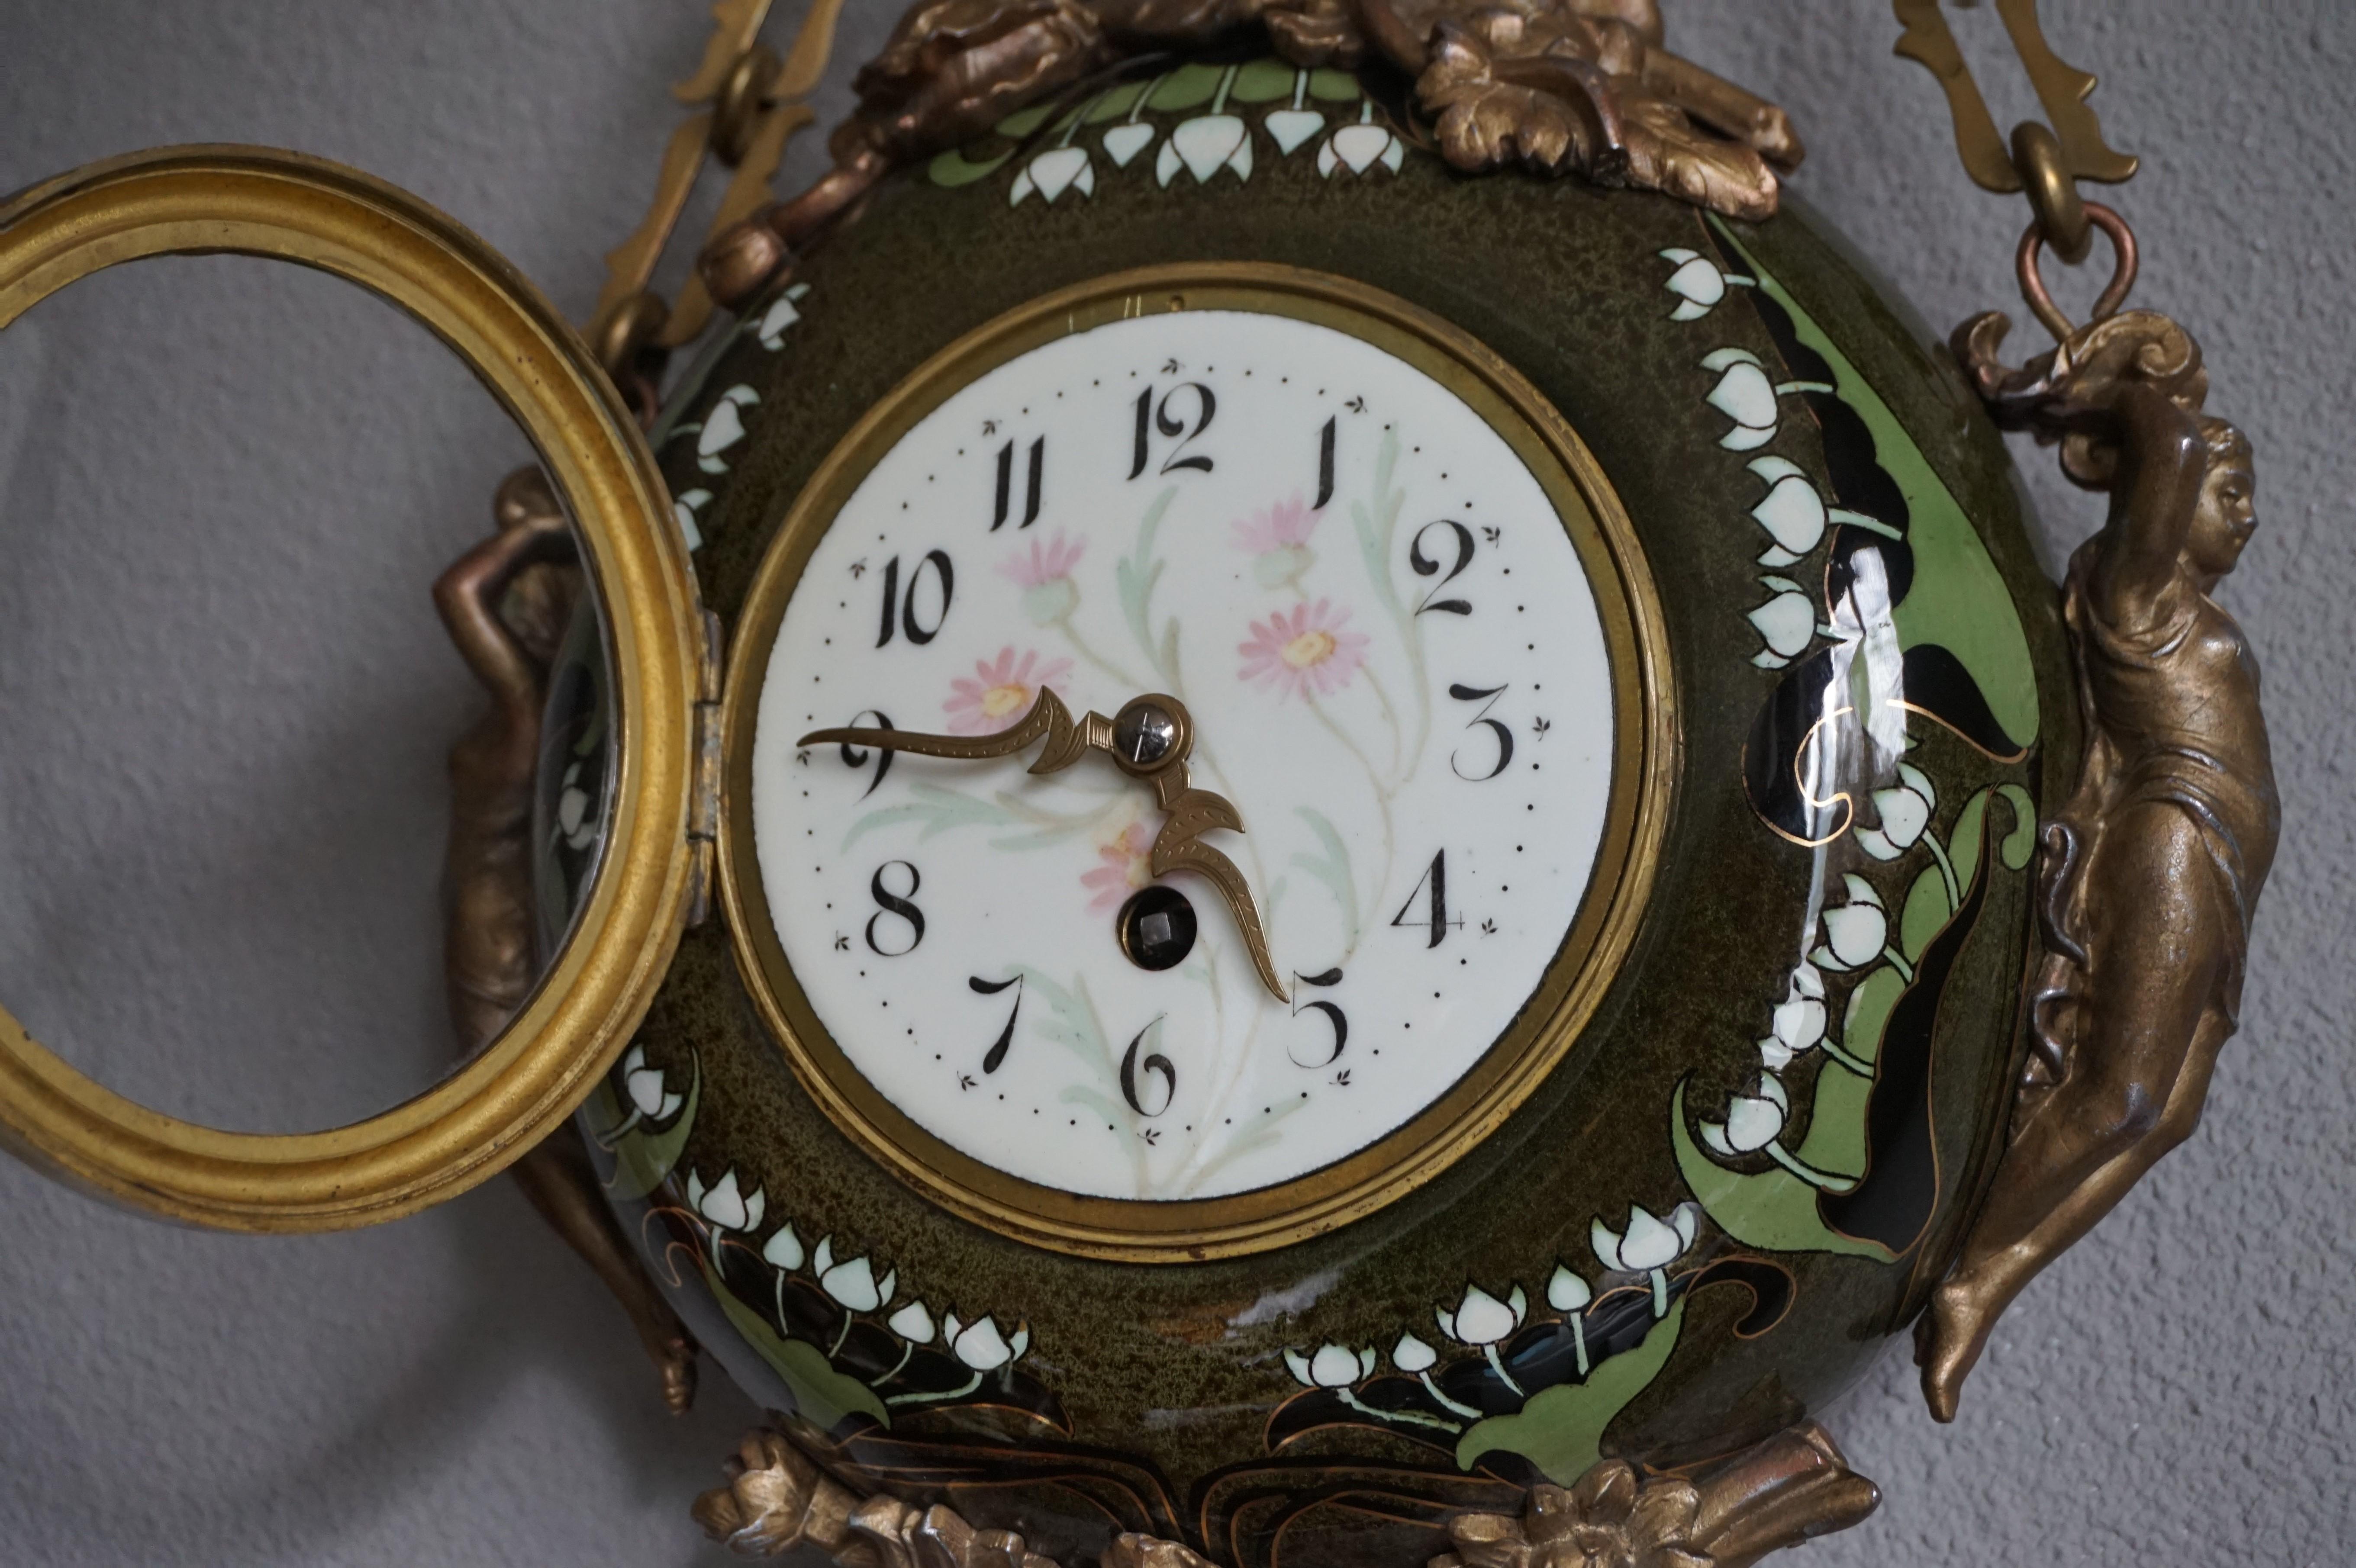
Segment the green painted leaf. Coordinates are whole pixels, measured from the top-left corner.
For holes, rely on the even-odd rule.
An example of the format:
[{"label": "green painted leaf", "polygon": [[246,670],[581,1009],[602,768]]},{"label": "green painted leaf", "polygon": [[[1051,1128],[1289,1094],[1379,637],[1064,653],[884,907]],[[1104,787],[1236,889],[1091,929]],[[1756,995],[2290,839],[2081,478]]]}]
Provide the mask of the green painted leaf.
[{"label": "green painted leaf", "polygon": [[1818,1214],[1816,1189],[1780,1168],[1753,1175],[1728,1170],[1715,1163],[1688,1134],[1685,1104],[1686,1085],[1681,1082],[1673,1098],[1671,1133],[1680,1168],[1688,1188],[1716,1224],[1745,1244],[1771,1252],[1826,1252],[1865,1257],[1882,1263],[1895,1262],[1896,1254],[1878,1243],[1843,1235],[1826,1227]]},{"label": "green painted leaf", "polygon": [[1569,1486],[1600,1460],[1601,1437],[1612,1420],[1655,1379],[1677,1343],[1686,1301],[1682,1296],[1665,1317],[1656,1322],[1641,1343],[1599,1364],[1585,1382],[1558,1384],[1535,1393],[1516,1414],[1483,1419],[1464,1434],[1456,1451],[1459,1467],[1469,1471],[1487,1452],[1501,1451],[1522,1456],[1558,1485]]},{"label": "green painted leaf", "polygon": [[1093,125],[1127,117],[1153,85],[1151,80],[1141,80],[1112,89],[1095,101],[1085,112],[1085,122]]},{"label": "green painted leaf", "polygon": [[[609,1195],[618,1200],[633,1200],[649,1196],[669,1179],[686,1146],[699,1110],[701,1085],[700,1056],[691,1055],[691,1080],[681,1110],[669,1129],[656,1134],[635,1129],[613,1143],[616,1168],[606,1184]],[[598,1091],[605,1096],[605,1103],[618,1111],[620,1103],[603,1081]],[[618,1115],[605,1122],[608,1127],[618,1124]]]},{"label": "green painted leaf", "polygon": [[[1952,918],[1962,898],[1967,894],[1977,874],[1987,805],[1992,791],[1983,789],[1964,805],[1947,840],[1945,864],[1922,869],[1908,891],[1899,924],[1901,952],[1911,961],[1917,961]],[[1951,873],[1958,880],[1952,895],[1946,880]]]},{"label": "green painted leaf", "polygon": [[2034,852],[2038,837],[2037,808],[2027,791],[2016,783],[1997,786],[1997,793],[2012,812],[2013,828],[2000,843],[1998,852],[2003,864],[2009,869],[2019,870],[2026,867]]},{"label": "green painted leaf", "polygon": [[1347,847],[1326,816],[1312,807],[1300,806],[1295,811],[1317,837],[1324,852],[1323,859],[1297,850],[1289,864],[1316,878],[1331,893],[1343,917],[1345,933],[1344,949],[1355,952],[1360,936],[1360,915],[1356,901],[1356,891]]},{"label": "green painted leaf", "polygon": [[1354,101],[1361,96],[1361,87],[1355,77],[1348,72],[1330,68],[1322,68],[1312,71],[1309,85],[1309,97],[1330,101]]},{"label": "green painted leaf", "polygon": [[999,134],[1018,141],[1029,135],[1044,123],[1056,105],[1051,101],[1032,105],[1009,115],[998,123],[994,128]]},{"label": "green painted leaf", "polygon": [[706,1285],[738,1334],[776,1371],[796,1398],[797,1413],[823,1430],[831,1431],[851,1413],[865,1413],[888,1428],[891,1417],[881,1397],[863,1382],[834,1369],[816,1344],[781,1336],[764,1315],[736,1298],[706,1259],[699,1259]]},{"label": "green painted leaf", "polygon": [[1912,884],[1904,901],[1899,923],[1900,949],[1911,962],[1919,959],[1926,945],[1953,913],[1944,873],[1936,865],[1922,869]]},{"label": "green painted leaf", "polygon": [[940,785],[921,784],[911,786],[912,802],[872,811],[855,821],[842,840],[845,850],[871,831],[905,822],[922,823],[919,842],[957,827],[980,825],[1000,827],[1019,825],[1018,819],[999,805]]},{"label": "green painted leaf", "polygon": [[1226,68],[1216,65],[1194,63],[1181,67],[1162,79],[1153,90],[1147,104],[1149,110],[1157,112],[1186,110],[1208,102],[1215,93]]},{"label": "green painted leaf", "polygon": [[1832,340],[1725,224],[1712,221],[1716,232],[1745,260],[1760,289],[1789,313],[1797,337],[1832,366],[1839,397],[1863,420],[1874,440],[1877,459],[1904,493],[1910,514],[1908,540],[1914,560],[1913,586],[1893,614],[1902,649],[1931,643],[1945,646],[1969,671],[2005,732],[2026,749],[2038,739],[2040,718],[2035,674],[2019,613],[1987,549],[1958,503],[1885,402]]},{"label": "green painted leaf", "polygon": [[1273,58],[1263,58],[1245,64],[1240,68],[1229,95],[1232,102],[1257,103],[1290,98],[1293,90],[1298,69],[1289,63]]},{"label": "green painted leaf", "polygon": [[1847,1053],[1869,1066],[1878,1061],[1883,1036],[1890,1012],[1906,987],[1906,980],[1893,968],[1884,965],[1872,971],[1851,991],[1846,1009],[1841,1044]]},{"label": "green painted leaf", "polygon": [[1808,1135],[1793,1153],[1800,1161],[1828,1175],[1852,1179],[1862,1178],[1868,1166],[1867,1131],[1869,1105],[1874,1082],[1835,1059],[1820,1055]]},{"label": "green painted leaf", "polygon": [[1148,507],[1141,519],[1136,545],[1130,556],[1116,562],[1116,586],[1125,619],[1133,637],[1149,659],[1158,659],[1159,654],[1150,624],[1151,596],[1166,563],[1154,559],[1154,547],[1160,523],[1177,493],[1175,486],[1165,487]]},{"label": "green painted leaf", "polygon": [[976,162],[969,158],[962,149],[954,149],[937,155],[928,165],[928,176],[936,186],[953,188],[976,182],[993,173],[1011,157],[1013,148],[1010,148],[985,161]]}]

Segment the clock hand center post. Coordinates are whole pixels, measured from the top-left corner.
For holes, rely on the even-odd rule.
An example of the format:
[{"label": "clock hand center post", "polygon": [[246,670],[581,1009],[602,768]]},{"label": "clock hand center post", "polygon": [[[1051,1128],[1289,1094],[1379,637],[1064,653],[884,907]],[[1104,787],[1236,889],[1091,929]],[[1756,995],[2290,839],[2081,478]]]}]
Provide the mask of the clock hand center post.
[{"label": "clock hand center post", "polygon": [[888,729],[841,728],[815,731],[799,737],[798,747],[835,744],[872,746],[954,760],[986,760],[1013,755],[1044,739],[1047,745],[1028,771],[1038,775],[1062,771],[1092,751],[1103,751],[1125,774],[1151,784],[1165,820],[1149,852],[1149,871],[1157,879],[1182,869],[1205,879],[1223,895],[1262,984],[1280,1001],[1290,1001],[1269,951],[1266,933],[1248,881],[1230,858],[1200,839],[1211,830],[1246,831],[1238,812],[1222,795],[1192,787],[1188,764],[1193,741],[1192,717],[1180,699],[1161,693],[1133,698],[1110,720],[1092,710],[1076,722],[1054,691],[1042,688],[1026,716],[1006,731],[982,737],[951,736]]}]

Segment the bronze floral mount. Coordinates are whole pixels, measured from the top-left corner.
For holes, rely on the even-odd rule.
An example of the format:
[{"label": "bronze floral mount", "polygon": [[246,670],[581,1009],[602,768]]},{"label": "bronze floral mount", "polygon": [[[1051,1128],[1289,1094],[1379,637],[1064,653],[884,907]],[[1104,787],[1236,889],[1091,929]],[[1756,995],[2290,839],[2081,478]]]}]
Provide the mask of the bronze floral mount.
[{"label": "bronze floral mount", "polygon": [[[1535,1486],[1522,1516],[1470,1512],[1449,1521],[1451,1551],[1432,1559],[1430,1568],[1747,1568],[1766,1555],[1858,1522],[1879,1505],[1878,1488],[1851,1471],[1828,1433],[1811,1421],[1791,1428],[1696,1479],[1676,1475],[1647,1476],[1624,1461],[1607,1460],[1590,1468],[1574,1487]],[[922,1509],[881,1493],[862,1500],[780,1435],[765,1429],[749,1435],[727,1466],[727,1484],[702,1494],[692,1511],[710,1537],[743,1557],[777,1557],[806,1547],[821,1552],[842,1568],[1055,1568],[1011,1531],[977,1531],[946,1505]],[[1214,1568],[1209,1560],[1181,1542],[1134,1533],[1119,1535],[1099,1559],[1099,1568]]]},{"label": "bronze floral mount", "polygon": [[1202,47],[1258,31],[1286,60],[1304,68],[1385,61],[1408,76],[1438,150],[1455,166],[1475,172],[1518,165],[1547,175],[1575,171],[1601,187],[1655,189],[1730,217],[1761,220],[1778,209],[1781,172],[1795,169],[1805,152],[1784,111],[1668,51],[1656,0],[924,0],[907,13],[881,54],[854,80],[860,107],[830,140],[835,167],[809,190],[726,229],[703,251],[699,271],[713,299],[733,309],[745,303],[788,264],[793,254],[894,168],[974,139],[1006,116],[1153,50]]}]

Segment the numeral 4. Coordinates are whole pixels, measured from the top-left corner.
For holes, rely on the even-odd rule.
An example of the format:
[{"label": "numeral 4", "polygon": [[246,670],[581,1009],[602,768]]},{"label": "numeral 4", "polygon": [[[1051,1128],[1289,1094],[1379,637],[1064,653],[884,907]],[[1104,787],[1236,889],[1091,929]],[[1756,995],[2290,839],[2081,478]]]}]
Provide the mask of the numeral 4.
[{"label": "numeral 4", "polygon": [[[1451,918],[1448,909],[1445,857],[1444,849],[1438,852],[1390,924],[1394,927],[1426,927],[1429,932],[1428,947],[1438,947],[1452,928],[1460,928],[1465,923],[1462,917]],[[1408,914],[1420,899],[1427,904],[1423,914],[1411,920]]]}]

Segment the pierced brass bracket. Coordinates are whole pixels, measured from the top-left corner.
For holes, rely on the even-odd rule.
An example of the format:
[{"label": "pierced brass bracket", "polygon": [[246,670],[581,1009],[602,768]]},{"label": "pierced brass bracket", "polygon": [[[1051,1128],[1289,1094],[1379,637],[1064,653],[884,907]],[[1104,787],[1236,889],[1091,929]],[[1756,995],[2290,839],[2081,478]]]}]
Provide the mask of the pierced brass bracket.
[{"label": "pierced brass bracket", "polygon": [[708,159],[734,172],[705,236],[707,241],[774,200],[771,182],[793,135],[816,119],[806,99],[822,79],[844,0],[816,0],[784,59],[757,39],[772,0],[722,0],[712,7],[713,28],[696,72],[670,91],[681,103],[703,108],[679,124],[664,152],[648,209],[637,228],[605,257],[606,276],[584,334],[610,375],[651,412],[651,389],[631,386],[642,377],[641,356],[665,353],[699,336],[711,319],[715,303],[702,277],[691,274],[674,302],[666,302],[649,286]]},{"label": "pierced brass bracket", "polygon": [[[2062,62],[2045,39],[2037,13],[2037,0],[1996,0],[1996,6],[2050,122],[2062,171],[2070,178],[2120,184],[2136,175],[2139,160],[2107,146],[2097,116],[2088,102],[2099,79]],[[1968,175],[1982,187],[1997,194],[2017,194],[2028,184],[1997,129],[1937,0],[1892,0],[1894,15],[1907,27],[1894,51],[1930,69],[1945,92],[1953,118],[1958,152]]]}]

